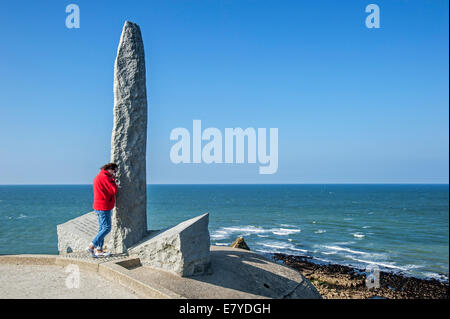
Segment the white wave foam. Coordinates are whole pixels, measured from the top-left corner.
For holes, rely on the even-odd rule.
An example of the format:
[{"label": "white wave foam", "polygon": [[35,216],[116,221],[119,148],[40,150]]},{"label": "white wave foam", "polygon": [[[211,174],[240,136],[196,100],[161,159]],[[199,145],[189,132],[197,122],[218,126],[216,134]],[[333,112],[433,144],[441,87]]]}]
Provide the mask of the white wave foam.
[{"label": "white wave foam", "polygon": [[357,261],[363,263],[379,266],[387,268],[398,269],[405,271],[409,269],[411,268],[406,267],[398,266],[391,263],[381,262],[376,261],[366,260],[361,259],[352,257],[353,256],[347,256],[350,258],[355,261]]},{"label": "white wave foam", "polygon": [[10,220],[14,219],[15,220],[20,219],[29,218],[31,217],[24,214],[20,213],[22,214],[18,214],[20,215],[16,217],[12,216],[4,216],[4,218]]},{"label": "white wave foam", "polygon": [[449,279],[450,278],[446,275],[438,274],[439,273],[428,272],[424,272],[423,275],[427,278],[439,280],[448,281]]},{"label": "white wave foam", "polygon": [[343,247],[337,246],[333,246],[323,245],[320,247],[322,247],[329,250],[334,251],[341,251],[348,252],[354,254],[363,255],[367,255],[367,253],[366,252],[358,251]]},{"label": "white wave foam", "polygon": [[227,238],[233,234],[236,234],[240,236],[244,236],[255,233],[255,234],[259,233],[263,233],[267,231],[266,230],[252,226],[238,226],[236,227],[223,227],[218,230],[214,231],[211,235],[212,240],[213,239],[223,239]]},{"label": "white wave foam", "polygon": [[325,233],[326,231],[327,230],[320,229],[314,232],[317,234]]},{"label": "white wave foam", "polygon": [[297,228],[297,226],[288,224],[279,224],[279,226],[284,227],[288,227]]},{"label": "white wave foam", "polygon": [[342,247],[334,245],[316,245],[320,248],[320,253],[327,255],[333,255],[339,253],[345,257],[345,258],[354,259],[354,255],[357,255],[362,257],[365,258],[373,260],[374,259],[379,260],[388,258],[387,254],[383,253],[372,253],[351,249],[346,247]]},{"label": "white wave foam", "polygon": [[[279,241],[274,241],[272,242],[260,243],[260,245],[266,247],[270,249],[275,249],[275,251],[285,251],[283,252],[290,251],[299,252],[303,253],[307,253],[308,252],[307,250],[295,247],[295,245],[290,243],[278,242]],[[268,252],[274,252],[274,250],[272,250]]]},{"label": "white wave foam", "polygon": [[356,243],[353,241],[348,241],[346,242],[336,242],[333,244],[338,245],[350,245]]},{"label": "white wave foam", "polygon": [[301,232],[301,230],[299,229],[292,229],[280,228],[278,229],[273,229],[271,230],[273,234],[277,235],[286,236],[284,235],[289,235],[295,233]]},{"label": "white wave foam", "polygon": [[270,248],[283,249],[288,249],[288,244],[281,243],[277,243],[271,244],[262,243],[262,247],[263,246]]},{"label": "white wave foam", "polygon": [[244,226],[240,227],[239,226],[235,227],[223,227],[224,232],[225,231],[228,231],[234,233],[234,232],[245,233],[263,233],[267,231],[263,229],[253,226]]},{"label": "white wave foam", "polygon": [[210,237],[212,240],[218,240],[227,238],[227,236],[217,235],[211,234]]},{"label": "white wave foam", "polygon": [[364,238],[365,236],[365,235],[359,232],[351,234],[356,238]]},{"label": "white wave foam", "polygon": [[228,232],[220,230],[215,231],[212,235],[211,233],[210,237],[213,239],[223,239],[227,238],[229,234],[228,233]]},{"label": "white wave foam", "polygon": [[[215,231],[211,234],[211,238],[216,239],[223,239],[227,238],[231,236],[246,236],[255,234],[259,237],[268,237],[270,233],[281,236],[285,236],[301,232],[301,229],[297,228],[275,228],[265,229],[260,227],[256,227],[251,225],[247,225],[245,226],[239,226],[223,227]],[[295,227],[295,226],[283,224],[286,227],[290,226]]]}]

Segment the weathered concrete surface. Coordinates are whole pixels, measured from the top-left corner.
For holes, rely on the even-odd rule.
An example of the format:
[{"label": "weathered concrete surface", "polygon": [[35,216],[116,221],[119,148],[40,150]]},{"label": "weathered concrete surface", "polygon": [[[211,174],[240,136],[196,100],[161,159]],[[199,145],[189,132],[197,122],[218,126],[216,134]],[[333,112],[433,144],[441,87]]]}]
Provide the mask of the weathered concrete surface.
[{"label": "weathered concrete surface", "polygon": [[[234,299],[284,298],[315,299],[322,297],[308,280],[296,270],[276,263],[258,254],[245,250],[227,247],[210,246],[211,260],[215,271],[209,275],[189,277],[182,277],[141,264],[140,259],[121,256],[94,259],[82,254],[54,255],[8,255],[0,256],[0,298],[133,298],[134,293],[138,298],[205,299],[217,298]],[[62,268],[54,268],[58,266],[65,268],[69,265],[77,265],[80,269],[82,290],[76,292],[67,288],[64,283],[70,273],[61,274]],[[121,290],[118,286],[101,287],[111,284],[119,284],[132,291]],[[104,292],[113,288],[112,295]],[[105,278],[109,283],[104,282]],[[99,291],[102,295],[98,296]]]},{"label": "weathered concrete surface", "polygon": [[263,298],[286,299],[321,299],[320,295],[313,285],[297,270],[276,263],[256,253],[250,251],[234,248],[219,246],[211,246],[211,261],[214,272],[208,275],[191,277],[181,277],[172,275],[159,271],[150,271],[149,267],[144,266],[133,269],[131,273],[142,282],[153,283],[160,285],[176,293],[189,299],[258,299]]},{"label": "weathered concrete surface", "polygon": [[197,217],[187,220],[171,228],[161,231],[150,232],[150,234],[135,246],[130,248],[128,252],[130,256],[135,256],[140,258],[142,264],[165,270],[181,276],[188,276],[205,274],[211,272],[210,263],[210,237],[208,229],[209,218],[209,214],[207,213]]},{"label": "weathered concrete surface", "polygon": [[[58,245],[58,250],[60,254],[65,254],[75,252],[84,252],[85,248],[90,244],[98,232],[98,218],[96,212],[90,212],[67,222],[63,224],[57,225]],[[110,234],[108,234],[105,239],[106,244],[110,238]]]},{"label": "weathered concrete surface", "polygon": [[144,47],[139,26],[127,20],[123,27],[114,68],[114,121],[111,142],[111,161],[117,164],[119,168],[116,181],[118,186],[118,193],[116,197],[116,207],[113,215],[110,246],[112,251],[122,253],[145,236],[147,232],[146,201],[146,152],[147,130],[147,109],[146,76]]},{"label": "weathered concrete surface", "polygon": [[[0,298],[103,298],[109,298],[110,294],[102,294],[102,291],[91,291],[97,288],[89,283],[98,283],[103,278],[108,280],[103,285],[99,284],[98,288],[103,286],[108,290],[108,282],[114,284],[109,289],[119,289],[116,284],[119,284],[126,288],[125,294],[129,292],[136,296],[122,296],[113,292],[112,298],[134,298],[167,299],[182,299],[185,298],[155,283],[144,283],[131,276],[129,268],[141,266],[139,259],[129,257],[124,254],[116,254],[106,258],[92,258],[87,252],[82,253],[73,253],[62,255],[0,255],[0,279],[0,289],[5,291],[0,294]],[[58,272],[63,266],[65,270],[69,269],[73,272],[75,264],[81,274],[87,274],[88,281],[87,285],[88,289],[81,289],[79,293],[72,293],[61,286],[62,281],[58,284],[53,282],[61,277],[59,273],[52,274],[52,272]],[[20,277],[20,271],[24,271],[23,285],[19,285],[20,289],[29,291],[18,291],[16,282],[5,277],[10,273],[15,273]],[[44,290],[50,287],[54,290],[50,293]],[[80,277],[80,284],[84,276]],[[66,274],[66,279],[70,274]]]},{"label": "weathered concrete surface", "polygon": [[142,298],[132,290],[116,282],[105,279],[93,272],[80,270],[79,273],[79,282],[71,281],[77,268],[57,265],[42,265],[22,264],[16,265],[0,264],[0,299],[6,298],[11,299],[27,299],[31,298],[48,299],[120,299],[124,298],[129,299]]}]

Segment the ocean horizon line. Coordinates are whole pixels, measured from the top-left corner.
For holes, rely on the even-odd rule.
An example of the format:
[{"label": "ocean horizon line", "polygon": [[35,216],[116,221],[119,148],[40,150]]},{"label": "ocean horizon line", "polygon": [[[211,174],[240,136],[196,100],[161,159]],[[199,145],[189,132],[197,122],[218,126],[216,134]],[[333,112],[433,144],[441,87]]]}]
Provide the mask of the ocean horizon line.
[{"label": "ocean horizon line", "polygon": [[[449,186],[449,183],[436,183],[412,182],[408,183],[402,182],[365,182],[357,183],[359,182],[337,183],[308,182],[306,183],[148,183],[145,185],[156,185],[179,186],[184,185],[188,186],[193,185],[247,185],[307,185],[445,185]],[[92,183],[55,183],[31,184],[26,183],[22,184],[0,184],[0,186],[81,186],[92,185]]]}]

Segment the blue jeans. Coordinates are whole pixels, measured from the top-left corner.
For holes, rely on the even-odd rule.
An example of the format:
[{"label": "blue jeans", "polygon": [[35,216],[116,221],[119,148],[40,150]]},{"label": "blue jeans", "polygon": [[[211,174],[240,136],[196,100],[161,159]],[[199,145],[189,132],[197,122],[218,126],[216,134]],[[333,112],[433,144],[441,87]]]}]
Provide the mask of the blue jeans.
[{"label": "blue jeans", "polygon": [[111,230],[111,218],[112,212],[111,210],[107,211],[103,211],[95,210],[96,214],[97,213],[99,225],[99,231],[98,233],[92,242],[92,243],[97,249],[101,250],[103,246],[104,242],[104,239],[106,236]]}]

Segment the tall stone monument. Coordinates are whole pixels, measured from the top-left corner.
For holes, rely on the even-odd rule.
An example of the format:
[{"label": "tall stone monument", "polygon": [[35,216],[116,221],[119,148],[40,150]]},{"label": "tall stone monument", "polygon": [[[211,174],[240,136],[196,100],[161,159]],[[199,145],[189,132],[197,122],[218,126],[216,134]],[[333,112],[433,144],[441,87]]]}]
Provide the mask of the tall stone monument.
[{"label": "tall stone monument", "polygon": [[112,217],[112,227],[110,243],[110,247],[114,252],[122,253],[145,236],[147,232],[146,201],[146,157],[147,123],[146,71],[145,64],[144,47],[139,26],[133,22],[126,21],[123,27],[114,68],[114,121],[111,142],[111,162],[118,164],[119,168],[117,176],[118,192],[116,199],[116,207]]},{"label": "tall stone monument", "polygon": [[[147,230],[146,159],[147,105],[145,63],[143,42],[139,26],[127,21],[123,28],[114,68],[114,120],[111,143],[111,162],[115,162],[119,168],[117,176],[118,192],[116,196],[116,205],[112,217],[112,232],[104,239],[108,249],[114,253],[138,257],[143,265],[168,271],[180,276],[202,275],[211,273],[210,250],[210,238],[208,229],[209,217],[208,212],[163,230]],[[83,253],[98,231],[97,217],[95,212],[90,212],[57,226],[58,242],[58,250],[60,254]]]}]

